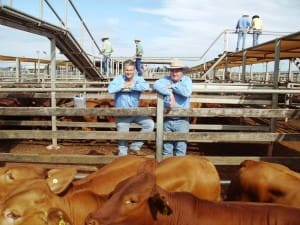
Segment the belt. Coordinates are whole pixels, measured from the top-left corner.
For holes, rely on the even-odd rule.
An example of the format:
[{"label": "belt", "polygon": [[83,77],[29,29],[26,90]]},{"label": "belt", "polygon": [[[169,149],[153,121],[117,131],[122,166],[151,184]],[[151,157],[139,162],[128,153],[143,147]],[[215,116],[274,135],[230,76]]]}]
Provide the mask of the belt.
[{"label": "belt", "polygon": [[180,120],[188,120],[188,117],[166,117],[166,120],[173,120],[171,121]]}]

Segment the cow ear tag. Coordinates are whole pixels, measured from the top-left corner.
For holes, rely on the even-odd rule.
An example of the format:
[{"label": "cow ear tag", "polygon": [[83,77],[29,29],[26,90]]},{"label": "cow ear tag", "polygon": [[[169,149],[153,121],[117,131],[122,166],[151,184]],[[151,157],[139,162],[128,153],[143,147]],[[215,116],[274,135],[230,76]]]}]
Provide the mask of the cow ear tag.
[{"label": "cow ear tag", "polygon": [[58,223],[58,225],[68,225],[68,223],[62,218],[61,218]]}]

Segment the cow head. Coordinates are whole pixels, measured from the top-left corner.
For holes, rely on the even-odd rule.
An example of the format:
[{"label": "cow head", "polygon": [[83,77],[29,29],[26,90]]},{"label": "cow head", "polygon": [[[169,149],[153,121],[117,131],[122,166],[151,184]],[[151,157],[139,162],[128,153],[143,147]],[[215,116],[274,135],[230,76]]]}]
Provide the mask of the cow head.
[{"label": "cow head", "polygon": [[[55,195],[63,192],[71,182],[76,174],[76,170],[73,168],[65,168],[63,169],[55,169],[49,171],[48,178],[44,179],[33,179],[25,181],[20,185],[19,185],[9,192],[1,202],[0,207],[0,225],[48,225],[47,218],[54,213],[52,209],[59,201],[60,197]],[[64,221],[69,221],[64,217],[63,217]],[[63,215],[62,213],[57,215]]]},{"label": "cow head", "polygon": [[14,165],[16,166],[11,165],[11,166],[0,167],[0,198],[1,199],[6,195],[8,191],[23,182],[30,179],[35,179],[42,178],[46,177],[46,169],[39,167],[28,165]]},{"label": "cow head", "polygon": [[62,209],[56,208],[51,208],[48,210],[48,214],[47,221],[48,221],[47,225],[72,225],[72,223],[68,216],[66,214]]},{"label": "cow head", "polygon": [[141,224],[146,225],[153,224],[159,215],[157,214],[161,214],[164,216],[170,215],[172,211],[168,204],[156,185],[156,178],[152,173],[146,172],[142,172],[123,181],[118,184],[112,193],[109,200],[97,211],[89,215],[86,221],[86,225],[104,225],[108,224],[113,225],[122,225],[129,224],[134,225]]}]

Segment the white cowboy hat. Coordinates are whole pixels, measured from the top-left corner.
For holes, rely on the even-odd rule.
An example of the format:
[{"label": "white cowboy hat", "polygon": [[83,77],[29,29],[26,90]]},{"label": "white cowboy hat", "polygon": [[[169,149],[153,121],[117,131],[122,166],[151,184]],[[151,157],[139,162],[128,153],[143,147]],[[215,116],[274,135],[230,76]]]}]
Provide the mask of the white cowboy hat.
[{"label": "white cowboy hat", "polygon": [[183,68],[184,67],[179,59],[175,58],[176,59],[173,59],[168,67],[170,69],[174,69]]},{"label": "white cowboy hat", "polygon": [[136,41],[140,42],[141,40],[139,38],[135,38],[134,41]]}]

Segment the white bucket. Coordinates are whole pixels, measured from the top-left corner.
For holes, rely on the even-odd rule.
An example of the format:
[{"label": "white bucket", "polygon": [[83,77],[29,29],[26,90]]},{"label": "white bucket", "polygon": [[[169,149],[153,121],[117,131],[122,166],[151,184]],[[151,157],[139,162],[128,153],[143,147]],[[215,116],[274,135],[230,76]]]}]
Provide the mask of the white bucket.
[{"label": "white bucket", "polygon": [[74,98],[74,107],[77,108],[86,108],[86,100],[85,95],[84,97],[81,93],[80,95],[76,95]]}]

